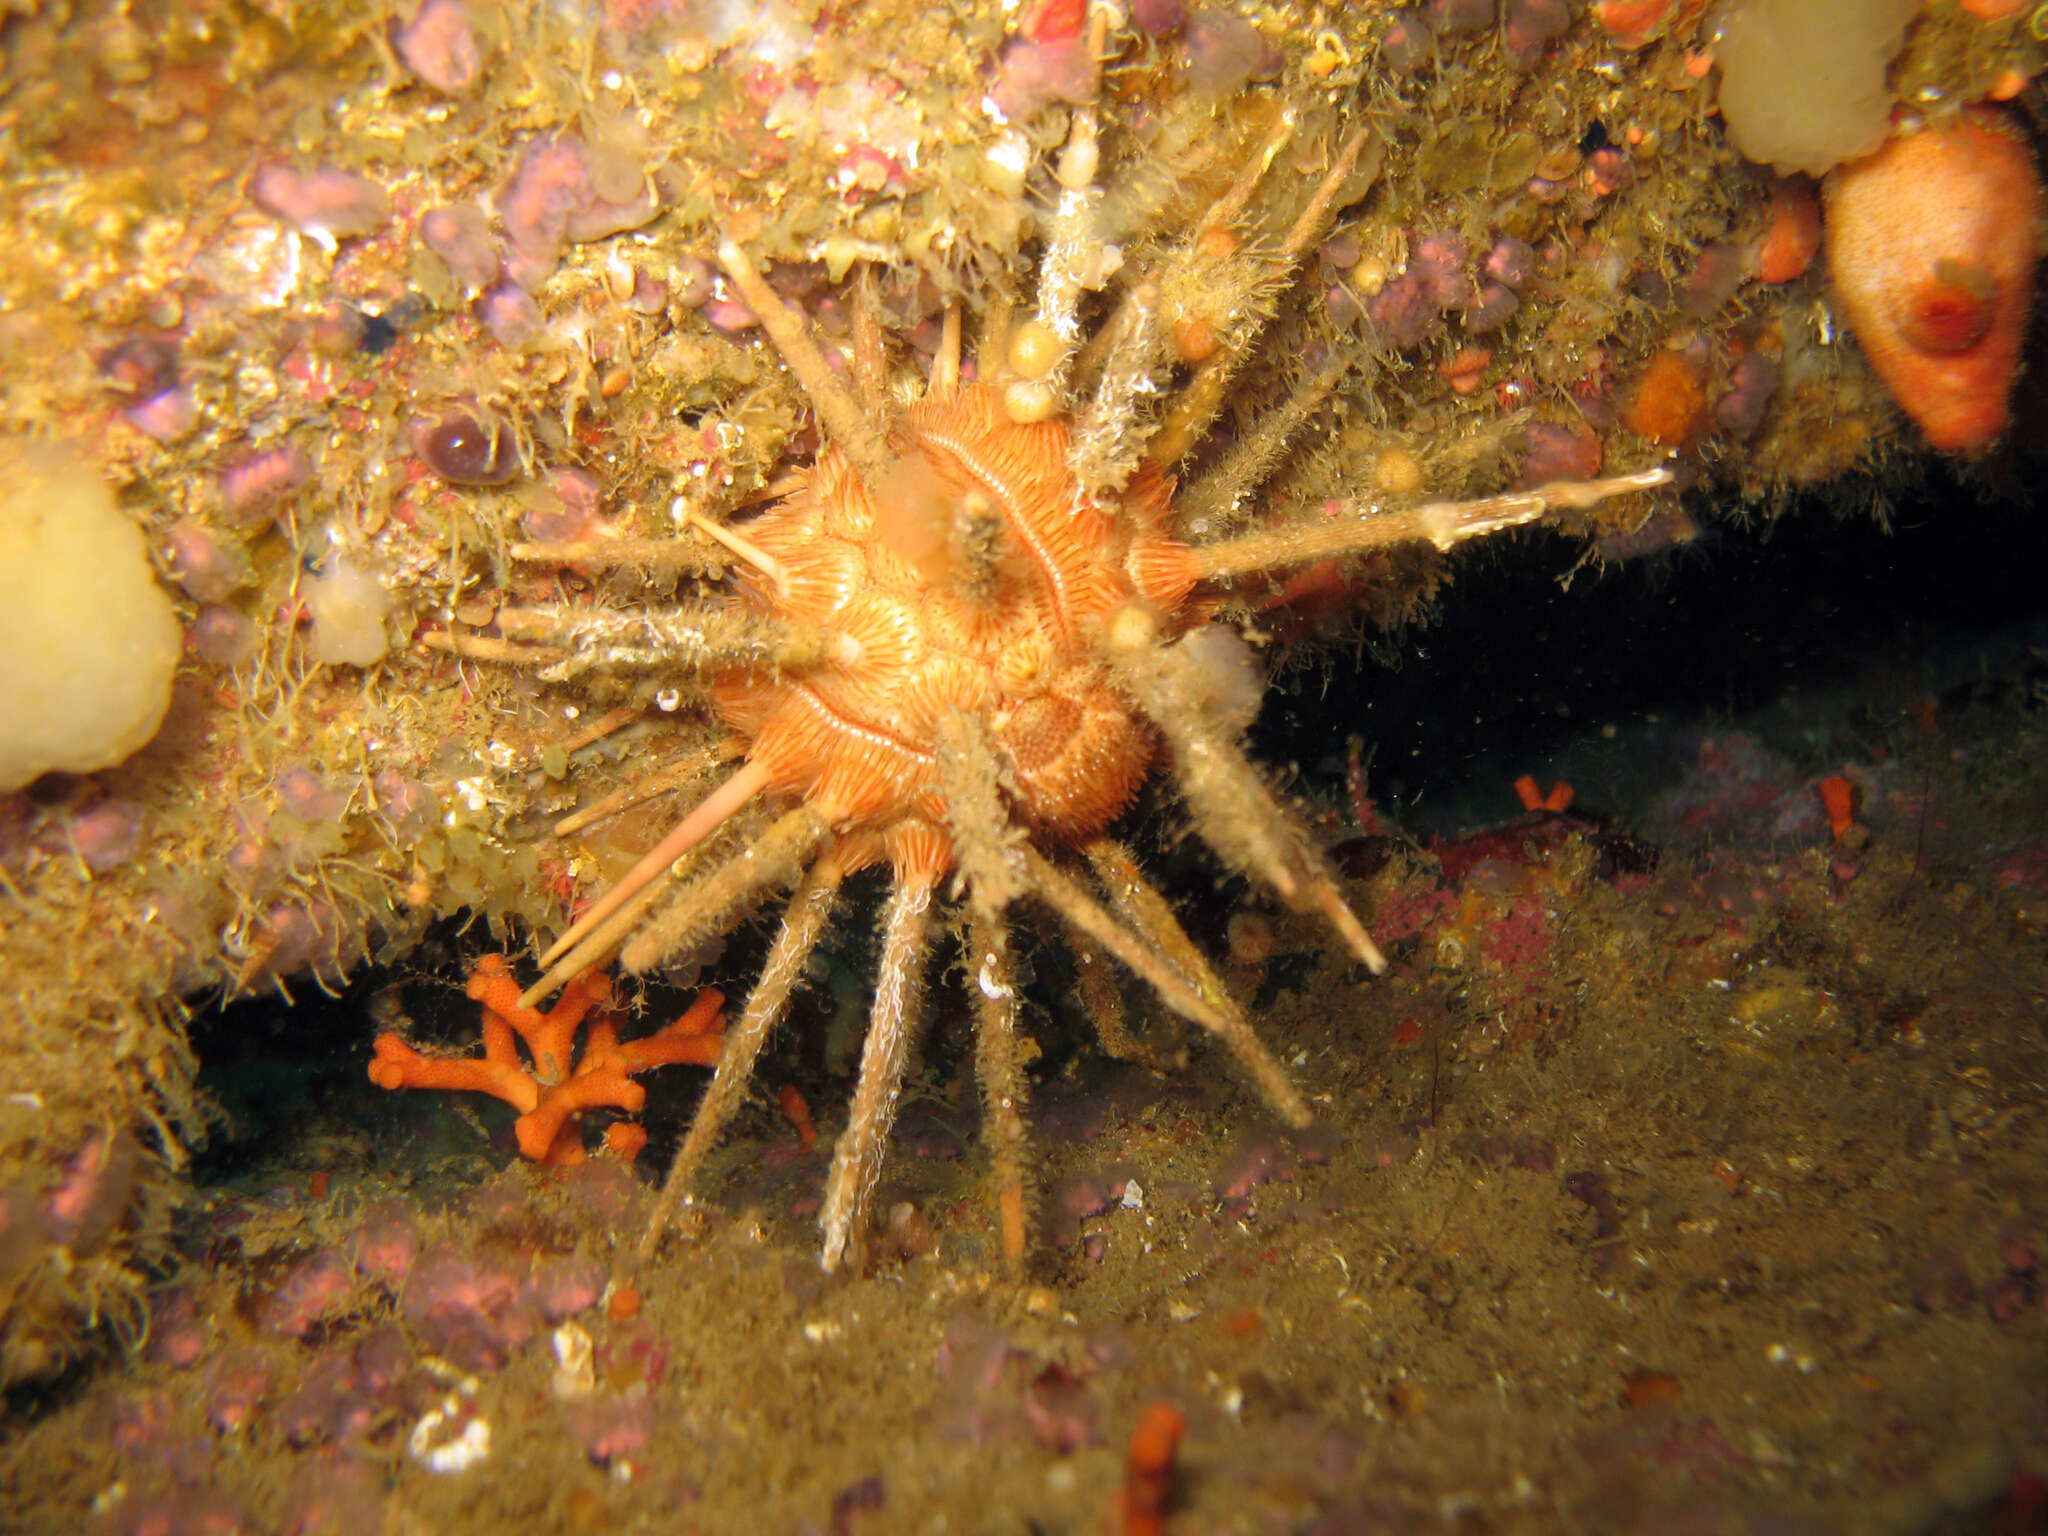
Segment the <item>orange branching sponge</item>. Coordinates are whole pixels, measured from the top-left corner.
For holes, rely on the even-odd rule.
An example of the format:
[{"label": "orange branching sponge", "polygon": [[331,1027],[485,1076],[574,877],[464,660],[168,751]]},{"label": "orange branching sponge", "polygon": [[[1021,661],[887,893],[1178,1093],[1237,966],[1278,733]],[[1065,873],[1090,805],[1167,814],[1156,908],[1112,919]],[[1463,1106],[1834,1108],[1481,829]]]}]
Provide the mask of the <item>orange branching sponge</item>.
[{"label": "orange branching sponge", "polygon": [[1166,1514],[1173,1499],[1178,1448],[1184,1427],[1184,1416],[1169,1404],[1157,1400],[1145,1408],[1128,1444],[1125,1477],[1120,1499],[1122,1536],[1164,1536]]},{"label": "orange branching sponge", "polygon": [[[485,955],[476,962],[465,990],[482,1005],[482,1058],[425,1057],[393,1031],[377,1037],[369,1079],[388,1090],[419,1088],[485,1092],[520,1110],[514,1133],[523,1156],[554,1165],[579,1163],[585,1158],[580,1119],[584,1111],[605,1106],[636,1115],[645,1103],[645,1089],[631,1079],[650,1068],[674,1064],[716,1065],[723,1046],[723,995],[713,988],[701,992],[685,1014],[653,1035],[621,1043],[610,1010],[610,981],[599,971],[586,972],[568,984],[556,1005],[545,1013],[518,1005],[520,987],[503,955]],[[629,1161],[647,1141],[643,1127],[620,1122],[607,1129],[606,1150]],[[580,1059],[574,1053],[575,1036],[590,1016]],[[528,1061],[521,1060],[518,1043],[525,1043]]]}]

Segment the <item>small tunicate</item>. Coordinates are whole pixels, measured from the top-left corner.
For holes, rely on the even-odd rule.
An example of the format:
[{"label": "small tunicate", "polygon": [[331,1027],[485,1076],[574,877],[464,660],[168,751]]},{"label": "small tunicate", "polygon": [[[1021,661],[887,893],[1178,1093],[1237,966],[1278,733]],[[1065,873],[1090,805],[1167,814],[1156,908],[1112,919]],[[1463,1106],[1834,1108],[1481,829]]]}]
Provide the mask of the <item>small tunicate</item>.
[{"label": "small tunicate", "polygon": [[1505,324],[1519,308],[1519,298],[1513,290],[1501,283],[1489,283],[1480,288],[1474,305],[1465,312],[1465,326],[1469,333],[1480,334]]},{"label": "small tunicate", "polygon": [[1571,11],[1565,0],[1508,0],[1502,33],[1504,48],[1515,68],[1529,69],[1540,61],[1550,42],[1568,32],[1571,22]]},{"label": "small tunicate", "polygon": [[666,310],[670,295],[666,281],[647,272],[636,272],[630,294],[620,301],[633,312],[650,317],[660,315]]},{"label": "small tunicate", "polygon": [[280,808],[304,822],[317,824],[338,819],[346,810],[350,796],[346,787],[330,784],[318,774],[303,766],[293,765],[283,769],[274,777],[272,786]]},{"label": "small tunicate", "polygon": [[598,515],[602,487],[587,471],[564,466],[550,472],[545,487],[535,487],[536,494],[521,515],[521,527],[531,539],[546,543],[567,543],[601,535],[602,525]]},{"label": "small tunicate", "polygon": [[285,977],[311,965],[318,969],[337,954],[343,932],[340,916],[328,902],[316,900],[305,902],[279,902],[267,909],[255,926],[253,944],[262,956],[261,973],[271,977]]},{"label": "small tunicate", "polygon": [[658,708],[665,713],[671,713],[680,707],[681,699],[680,691],[673,688],[665,688],[656,693],[655,700]]},{"label": "small tunicate", "polygon": [[589,145],[571,134],[538,139],[527,148],[500,203],[501,215],[509,244],[508,273],[531,291],[553,273],[565,243],[580,243],[606,238],[644,225],[660,211],[660,202],[637,159],[621,150]]},{"label": "small tunicate", "polygon": [[397,31],[393,41],[400,58],[424,83],[447,94],[461,94],[476,82],[480,71],[481,57],[473,22],[464,0],[423,0],[411,21]]},{"label": "small tunicate", "polygon": [[538,338],[545,326],[545,318],[534,299],[516,283],[506,282],[486,293],[478,306],[485,327],[499,344],[511,350],[523,350]]},{"label": "small tunicate", "polygon": [[382,188],[361,175],[324,165],[302,170],[278,161],[260,166],[251,181],[251,197],[264,211],[310,235],[338,240],[371,233],[384,225],[390,214],[389,200]]},{"label": "small tunicate", "polygon": [[391,609],[391,598],[371,571],[337,557],[319,574],[306,581],[301,593],[311,618],[308,652],[314,662],[368,667],[383,658],[390,646],[384,623]]},{"label": "small tunicate", "polygon": [[1528,282],[1536,266],[1536,252],[1528,242],[1511,236],[1503,236],[1496,240],[1484,260],[1484,271],[1488,277],[1512,289],[1518,289]]},{"label": "small tunicate", "polygon": [[377,772],[372,782],[376,814],[394,834],[409,837],[417,837],[433,819],[434,803],[431,791],[423,784],[388,768]]},{"label": "small tunicate", "polygon": [[1152,37],[1164,36],[1179,29],[1186,21],[1186,6],[1183,0],[1133,0],[1132,16],[1142,30]]},{"label": "small tunicate", "polygon": [[1198,13],[1187,25],[1183,40],[1189,87],[1199,93],[1228,97],[1269,67],[1267,40],[1249,20],[1230,9]]},{"label": "small tunicate", "polygon": [[1390,71],[1401,74],[1414,73],[1434,61],[1436,49],[1434,31],[1421,15],[1405,11],[1395,16],[1381,38],[1381,58]]},{"label": "small tunicate", "polygon": [[1757,432],[1780,381],[1780,368],[1775,359],[1752,350],[1737,360],[1730,371],[1729,389],[1713,407],[1715,422],[1745,441]]},{"label": "small tunicate", "polygon": [[420,240],[447,265],[452,276],[467,289],[482,289],[498,275],[500,257],[486,217],[480,209],[470,204],[450,204],[431,208],[419,221]]},{"label": "small tunicate", "polygon": [[130,424],[153,440],[162,443],[176,442],[187,436],[197,424],[199,409],[198,402],[189,385],[179,384],[127,408],[124,415]]},{"label": "small tunicate", "polygon": [[1745,252],[1725,242],[1714,242],[1703,247],[1691,275],[1676,295],[1677,308],[1698,320],[1710,320],[1733,298],[1748,275],[1745,263]]},{"label": "small tunicate", "polygon": [[716,274],[710,264],[699,257],[685,256],[677,261],[674,267],[671,288],[676,302],[688,309],[700,309],[713,295],[716,284]]},{"label": "small tunicate", "polygon": [[363,341],[366,323],[362,312],[353,305],[337,300],[329,303],[313,321],[310,331],[310,339],[317,352],[330,357],[344,356],[356,350]]},{"label": "small tunicate", "polygon": [[1366,312],[1376,330],[1388,344],[1398,349],[1407,349],[1420,343],[1439,324],[1439,309],[1432,299],[1429,285],[1420,274],[1409,272],[1384,285],[1367,303]]},{"label": "small tunicate", "polygon": [[254,655],[257,634],[253,622],[234,609],[217,604],[204,604],[198,610],[186,633],[186,643],[194,654],[207,665],[230,669],[241,665]]},{"label": "small tunicate", "polygon": [[753,311],[737,298],[720,296],[714,298],[703,310],[705,320],[715,329],[729,333],[734,333],[752,328],[760,323]]},{"label": "small tunicate", "polygon": [[175,342],[162,337],[143,335],[128,338],[105,352],[99,359],[100,370],[115,389],[136,399],[150,398],[173,386],[178,380],[178,356]]},{"label": "small tunicate", "polygon": [[416,427],[416,446],[422,458],[434,472],[449,483],[467,486],[494,486],[507,484],[525,471],[510,424],[498,418],[483,423],[464,411],[451,411],[432,423]]},{"label": "small tunicate", "polygon": [[69,850],[95,874],[106,873],[129,861],[140,843],[143,823],[143,810],[134,801],[109,797],[70,817],[64,828]]},{"label": "small tunicate", "polygon": [[1265,964],[1276,951],[1278,942],[1272,920],[1259,912],[1240,909],[1232,913],[1226,924],[1226,938],[1232,962],[1242,966],[1253,967]]},{"label": "small tunicate", "polygon": [[1427,0],[1425,11],[1427,19],[1437,33],[1450,34],[1477,31],[1492,25],[1495,19],[1496,0]]},{"label": "small tunicate", "polygon": [[1084,33],[1068,37],[1039,41],[1020,36],[1010,40],[1001,54],[989,98],[1003,119],[1016,121],[1028,118],[1054,102],[1078,103],[1094,99],[1101,70]]},{"label": "small tunicate", "polygon": [[198,519],[186,518],[173,525],[168,534],[167,562],[173,576],[187,596],[199,602],[218,602],[232,590],[241,575],[241,564],[215,532]]},{"label": "small tunicate", "polygon": [[1515,484],[1517,488],[1527,488],[1560,481],[1592,478],[1599,473],[1605,458],[1599,434],[1586,427],[1575,428],[1552,422],[1538,421],[1530,424],[1523,434],[1523,456]]}]

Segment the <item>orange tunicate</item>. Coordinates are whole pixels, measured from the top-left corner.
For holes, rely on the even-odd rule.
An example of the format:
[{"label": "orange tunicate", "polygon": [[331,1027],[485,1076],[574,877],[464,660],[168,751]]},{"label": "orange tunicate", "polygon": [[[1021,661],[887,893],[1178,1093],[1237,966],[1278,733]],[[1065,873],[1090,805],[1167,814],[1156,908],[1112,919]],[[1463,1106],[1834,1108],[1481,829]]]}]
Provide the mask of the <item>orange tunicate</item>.
[{"label": "orange tunicate", "polygon": [[1678,8],[1677,0],[1598,0],[1593,9],[1597,20],[1619,47],[1631,50],[1640,49],[1653,40]]},{"label": "orange tunicate", "polygon": [[1620,420],[1628,430],[1670,448],[1684,444],[1699,430],[1707,405],[1705,389],[1695,369],[1676,353],[1663,351],[1654,356],[1636,382],[1620,412]]},{"label": "orange tunicate", "polygon": [[1803,275],[1820,249],[1822,234],[1820,209],[1810,182],[1804,177],[1779,178],[1771,184],[1771,221],[1758,250],[1758,275],[1765,283],[1786,283]]},{"label": "orange tunicate", "polygon": [[1492,349],[1481,346],[1461,347],[1454,356],[1439,365],[1439,371],[1456,394],[1469,396],[1477,391],[1483,382],[1484,371],[1493,358]]},{"label": "orange tunicate", "polygon": [[1205,362],[1216,353],[1220,344],[1213,321],[1205,315],[1191,318],[1184,317],[1173,322],[1171,332],[1175,350],[1181,361],[1192,364]]},{"label": "orange tunicate", "polygon": [[1840,167],[1825,183],[1828,265],[1848,326],[1891,393],[1936,448],[1974,454],[1997,438],[2009,422],[2009,397],[2026,328],[2047,202],[2029,147],[1995,109],[1977,108],[1950,122],[1895,136],[1877,153]]},{"label": "orange tunicate", "polygon": [[1959,0],[1960,9],[1966,13],[1983,20],[1999,20],[2015,16],[2025,9],[2032,0]]},{"label": "orange tunicate", "polygon": [[1855,821],[1856,788],[1850,780],[1840,774],[1821,779],[1816,787],[1828,819],[1832,836],[1836,842],[1841,841]]},{"label": "orange tunicate", "polygon": [[2014,100],[2024,91],[2031,78],[2025,71],[2008,66],[1996,76],[1986,91],[1989,100],[2001,102]]}]

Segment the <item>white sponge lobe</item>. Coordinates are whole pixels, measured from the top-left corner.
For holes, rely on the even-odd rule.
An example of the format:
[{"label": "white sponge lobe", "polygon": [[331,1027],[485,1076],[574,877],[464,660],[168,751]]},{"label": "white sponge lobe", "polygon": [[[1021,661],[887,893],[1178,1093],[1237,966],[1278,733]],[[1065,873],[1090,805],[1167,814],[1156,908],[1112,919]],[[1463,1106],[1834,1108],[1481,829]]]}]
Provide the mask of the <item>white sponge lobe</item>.
[{"label": "white sponge lobe", "polygon": [[1892,98],[1886,75],[1923,0],[1729,0],[1720,13],[1721,36],[1715,55],[1722,76],[1718,103],[1736,148],[1749,159],[1788,174],[1797,171],[1820,177],[1840,162],[1874,152],[1886,138]]},{"label": "white sponge lobe", "polygon": [[155,735],[168,706],[181,646],[181,629],[172,601],[156,581],[142,531],[116,508],[108,489],[96,474],[54,449],[0,455],[0,577],[6,589],[4,620],[0,620],[0,790],[19,789],[48,771],[89,772],[121,763]]}]

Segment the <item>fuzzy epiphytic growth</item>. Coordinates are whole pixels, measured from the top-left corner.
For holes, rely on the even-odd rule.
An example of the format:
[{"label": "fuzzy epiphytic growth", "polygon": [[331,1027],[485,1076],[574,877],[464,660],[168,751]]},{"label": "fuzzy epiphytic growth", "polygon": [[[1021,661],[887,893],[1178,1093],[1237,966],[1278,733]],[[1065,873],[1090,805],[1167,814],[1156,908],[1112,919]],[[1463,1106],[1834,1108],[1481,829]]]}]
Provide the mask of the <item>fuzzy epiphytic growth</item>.
[{"label": "fuzzy epiphytic growth", "polygon": [[[483,1055],[479,1058],[427,1057],[389,1030],[377,1038],[368,1076],[381,1087],[485,1092],[521,1111],[515,1126],[517,1145],[526,1158],[551,1165],[579,1164],[586,1157],[580,1120],[585,1111],[604,1107],[636,1115],[645,1103],[645,1089],[632,1078],[647,1070],[670,1064],[714,1065],[720,1060],[724,1027],[723,995],[713,988],[701,992],[684,1015],[652,1035],[621,1042],[609,1007],[610,980],[595,970],[572,979],[555,1005],[544,1013],[519,1005],[519,987],[503,955],[484,955],[476,961],[467,984],[468,996],[482,1004]],[[606,1127],[605,1150],[630,1162],[647,1140],[639,1124],[621,1119]],[[574,1046],[579,1027],[586,1037],[579,1057]]]},{"label": "fuzzy epiphytic growth", "polygon": [[[746,563],[736,604],[756,617],[748,641],[775,653],[680,647],[673,679],[695,685],[743,745],[746,762],[561,936],[523,1006],[616,953],[638,971],[688,952],[782,886],[795,894],[648,1229],[651,1247],[733,1109],[828,920],[845,875],[874,863],[890,867],[877,986],[854,1099],[833,1157],[822,1211],[824,1267],[856,1262],[916,1032],[933,934],[951,878],[964,898],[965,968],[978,995],[979,1054],[1002,1249],[1013,1266],[1027,1252],[1023,1101],[1009,907],[1027,899],[1051,910],[1086,953],[1114,955],[1176,1012],[1215,1035],[1277,1114],[1305,1124],[1307,1105],[1158,892],[1108,830],[1156,767],[1174,775],[1198,829],[1225,860],[1302,910],[1323,913],[1350,954],[1375,972],[1385,965],[1312,835],[1241,750],[1249,652],[1211,616],[1274,571],[1420,540],[1441,547],[1664,479],[1663,471],[1381,517],[1351,506],[1307,528],[1273,528],[1197,545],[1176,502],[1176,467],[1206,437],[1276,303],[1344,200],[1365,135],[1317,140],[1289,113],[1189,239],[1124,273],[1107,257],[1096,121],[1083,107],[1056,162],[1035,302],[989,301],[972,382],[964,382],[961,314],[950,314],[920,399],[902,408],[865,283],[855,283],[849,387],[808,327],[735,243],[720,247],[720,265],[810,400],[828,442],[780,501],[725,538]],[[1245,434],[1261,451],[1224,457],[1205,485],[1204,506],[1235,506],[1257,489],[1308,412],[1283,409],[1279,427]],[[1280,217],[1263,230],[1247,214],[1277,154],[1299,132],[1326,171],[1303,188],[1266,187]],[[1188,372],[1156,317],[1162,294],[1198,295],[1214,344]],[[731,859],[692,875],[678,863],[759,801],[777,810]],[[570,615],[527,626],[552,657],[584,637]],[[1117,1007],[1095,988],[1105,1047],[1137,1055]],[[618,664],[644,667],[637,644]],[[1107,311],[1091,337],[1082,316]]]}]

